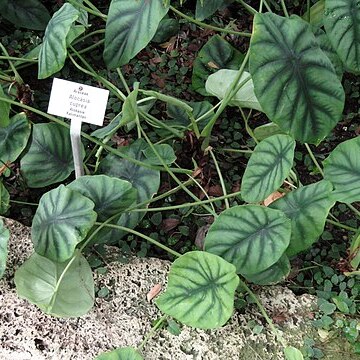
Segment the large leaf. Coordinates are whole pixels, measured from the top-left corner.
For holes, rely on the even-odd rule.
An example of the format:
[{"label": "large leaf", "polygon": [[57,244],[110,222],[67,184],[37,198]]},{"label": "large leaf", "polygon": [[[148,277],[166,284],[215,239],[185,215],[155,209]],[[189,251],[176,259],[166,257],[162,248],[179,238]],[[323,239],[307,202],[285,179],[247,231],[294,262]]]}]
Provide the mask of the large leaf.
[{"label": "large leaf", "polygon": [[291,268],[290,263],[288,257],[284,254],[277,262],[267,269],[261,272],[252,275],[242,274],[247,280],[253,283],[260,285],[268,285],[275,284],[285,279],[290,272]]},{"label": "large leaf", "polygon": [[263,109],[270,119],[299,141],[317,144],[325,138],[340,119],[344,105],[344,91],[331,62],[324,54],[318,44],[309,24],[297,17],[284,18],[272,13],[255,14],[253,35],[251,39],[250,58],[250,71],[254,83],[255,93]]},{"label": "large leaf", "polygon": [[196,19],[201,21],[209,17],[215,13],[216,11],[232,2],[232,0],[197,0],[195,13]]},{"label": "large leaf", "polygon": [[9,230],[4,227],[4,224],[2,219],[0,217],[0,280],[3,275],[5,271],[8,252],[8,242],[10,235]]},{"label": "large leaf", "polygon": [[[1,101],[0,99],[0,128],[3,127],[7,127],[10,123],[9,115],[10,109],[10,104],[4,101]],[[3,89],[1,85],[0,88],[0,97],[5,98],[7,98],[7,94],[6,96]]]},{"label": "large leaf", "polygon": [[70,260],[61,263],[55,262],[47,258],[35,253],[15,272],[15,283],[18,295],[36,305],[43,311],[48,314],[61,317],[78,317],[87,313],[92,307],[94,303],[94,284],[91,269],[86,259],[78,252]]},{"label": "large leaf", "polygon": [[279,134],[267,138],[259,143],[255,148],[250,158],[243,176],[241,186],[241,197],[247,202],[258,202],[263,200],[280,187],[292,168],[295,148],[296,143],[290,136]]},{"label": "large leaf", "polygon": [[10,163],[16,160],[26,146],[28,139],[30,135],[30,125],[24,112],[14,115],[10,120],[10,124],[6,127],[0,127],[0,167],[5,163]]},{"label": "large leaf", "polygon": [[69,129],[57,124],[52,123],[48,124],[34,124],[30,146],[27,152],[21,161],[21,170],[26,180],[29,187],[39,188],[62,181],[68,177],[74,169],[71,142]]},{"label": "large leaf", "polygon": [[79,16],[80,12],[69,3],[65,3],[53,16],[46,28],[45,34],[39,55],[38,79],[43,79],[48,77],[62,69],[64,65],[67,54],[67,41],[66,43],[67,36],[74,22]]},{"label": "large leaf", "polygon": [[269,207],[281,210],[291,219],[291,237],[289,246],[286,252],[288,256],[294,255],[310,247],[319,237],[322,234],[329,211],[335,203],[331,196],[332,186],[330,182],[326,181],[321,181],[310,185],[299,188],[289,193],[285,196],[272,203]]},{"label": "large leaf", "polygon": [[357,0],[325,0],[324,24],[325,28],[331,42],[345,66],[350,71],[356,73],[360,73],[360,2]]},{"label": "large leaf", "polygon": [[[253,82],[249,73],[244,70],[238,84],[243,84],[241,87],[233,97],[229,103],[230,106],[239,106],[239,107],[255,109],[261,111],[262,109],[260,104],[255,95]],[[228,90],[235,79],[238,71],[234,70],[222,69],[209,76],[206,82],[205,87],[208,93],[217,97],[221,100],[224,98]]]},{"label": "large leaf", "polygon": [[6,188],[3,184],[1,180],[0,183],[0,215],[2,215],[6,213],[9,208],[10,195]]},{"label": "large leaf", "polygon": [[205,83],[210,74],[220,69],[229,69],[238,70],[244,58],[244,55],[233,47],[225,40],[218,35],[215,35],[207,42],[199,52],[194,62],[193,68],[192,83],[193,89],[205,96],[209,94],[205,91]]},{"label": "large leaf", "polygon": [[248,205],[244,206],[236,206],[222,212],[211,226],[205,240],[205,250],[220,256],[236,266],[238,273],[256,274],[265,270],[277,262],[281,257],[288,246],[290,240],[291,224],[289,219],[285,216],[283,212],[256,205]]},{"label": "large leaf", "polygon": [[76,191],[93,201],[95,205],[94,209],[98,216],[98,220],[102,222],[112,216],[125,210],[136,201],[137,196],[137,192],[130,182],[104,175],[93,175],[91,176],[81,176],[70,184],[67,186],[72,190]]},{"label": "large leaf", "polygon": [[47,24],[50,19],[50,15],[48,11],[44,5],[38,0],[10,0],[0,0],[0,12],[2,16],[17,26],[22,27],[29,29],[36,30],[44,30]]},{"label": "large leaf", "polygon": [[114,350],[113,351],[104,353],[96,357],[94,360],[143,360],[143,358],[136,349],[135,349],[131,347],[125,347],[127,348],[122,348]]},{"label": "large leaf", "polygon": [[205,329],[216,328],[220,327],[226,323],[232,314],[233,310],[235,291],[239,283],[239,279],[235,271],[235,267],[216,255],[204,252],[195,251],[187,253],[174,261],[170,269],[168,283],[166,292],[159,297],[156,302],[161,311],[173,317],[182,323],[193,327]]},{"label": "large leaf", "polygon": [[163,0],[140,0],[136,1],[130,0],[112,0],[110,6],[106,25],[105,40],[104,59],[109,68],[116,68],[127,63],[150,42],[155,34],[161,20],[165,16],[168,11],[169,7],[164,5]]},{"label": "large leaf", "polygon": [[338,201],[349,203],[357,201],[360,201],[360,136],[340,143],[331,153],[327,159],[323,162],[324,166],[324,178],[332,183],[335,189],[334,194],[334,198]]},{"label": "large leaf", "polygon": [[75,191],[70,190],[63,185],[59,185],[61,186],[46,193],[41,197],[38,208],[33,219],[31,235],[35,250],[38,254],[46,257],[54,261],[63,262],[72,257],[76,247],[86,236],[88,232],[94,224],[96,220],[96,213],[93,211],[94,203],[86,197]]},{"label": "large leaf", "polygon": [[[107,175],[129,181],[138,191],[137,196],[136,203],[140,203],[151,199],[158,189],[160,184],[160,172],[143,167],[140,166],[114,155],[110,154],[100,162],[99,172]],[[145,157],[143,151],[149,147],[144,140],[139,139],[129,146],[121,148],[121,151],[125,154],[137,160],[144,161]],[[134,228],[144,216],[146,212],[134,212],[130,213],[125,213],[118,218],[114,223],[118,225]],[[126,232],[114,229],[102,229],[96,236],[94,242],[113,242],[117,241],[126,234]]]}]

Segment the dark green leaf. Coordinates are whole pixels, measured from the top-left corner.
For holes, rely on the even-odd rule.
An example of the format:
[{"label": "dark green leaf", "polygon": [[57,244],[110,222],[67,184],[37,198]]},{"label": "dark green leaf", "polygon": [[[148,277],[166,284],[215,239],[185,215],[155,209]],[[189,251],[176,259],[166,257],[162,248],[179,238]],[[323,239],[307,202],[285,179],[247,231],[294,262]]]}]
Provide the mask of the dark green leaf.
[{"label": "dark green leaf", "polygon": [[[0,128],[9,126],[10,122],[9,116],[10,108],[10,104],[4,101],[1,101],[0,99]],[[4,98],[8,98],[7,97],[4,92],[2,86],[0,86],[0,97]]]},{"label": "dark green leaf", "polygon": [[196,19],[201,21],[209,17],[215,13],[216,11],[225,6],[226,6],[232,2],[234,2],[230,0],[197,0],[195,13]]},{"label": "dark green leaf", "polygon": [[85,32],[86,29],[85,26],[81,25],[72,25],[68,33],[66,39],[66,43],[68,47],[75,39],[76,39]]},{"label": "dark green leaf", "polygon": [[48,314],[61,317],[78,317],[87,313],[92,307],[94,303],[94,285],[91,268],[84,257],[78,252],[68,261],[61,263],[55,262],[36,253],[35,253],[15,272],[15,283],[18,295],[23,298],[36,305],[43,311]]},{"label": "dark green leaf", "polygon": [[44,5],[40,1],[36,0],[10,0],[0,0],[0,12],[2,16],[14,24],[19,27],[23,27],[28,29],[37,30],[44,30],[47,24],[50,19],[50,15],[48,11]]},{"label": "dark green leaf", "polygon": [[[158,153],[166,164],[170,164],[174,162],[176,160],[176,156],[174,151],[172,147],[170,145],[166,144],[157,144],[159,145],[155,145],[155,148]],[[143,150],[144,156],[145,154],[146,159],[144,159],[144,162],[154,165],[162,165],[161,161],[160,161],[155,153],[149,145],[147,148]]]},{"label": "dark green leaf", "polygon": [[136,1],[130,0],[112,0],[110,6],[106,25],[105,42],[104,59],[109,68],[116,68],[126,64],[151,41],[155,34],[161,20],[167,13],[169,7],[164,5],[162,0],[140,0]]},{"label": "dark green leaf", "polygon": [[325,0],[324,25],[330,41],[347,69],[352,72],[356,73],[360,73],[360,2],[357,0]]},{"label": "dark green leaf", "polygon": [[24,112],[14,115],[10,120],[10,124],[6,127],[0,127],[0,166],[7,163],[10,163],[16,160],[22,152],[26,146],[28,139],[30,135],[30,125]]},{"label": "dark green leaf", "polygon": [[285,216],[283,212],[256,205],[247,205],[245,206],[236,206],[222,212],[211,226],[205,239],[205,250],[220,256],[236,266],[238,273],[256,274],[265,270],[277,262],[281,257],[289,244],[291,225],[290,220]]},{"label": "dark green leaf", "polygon": [[29,187],[42,187],[62,181],[68,177],[74,169],[71,144],[69,129],[57,124],[52,123],[48,124],[34,124],[30,146],[27,152],[21,161],[21,170],[26,180]]},{"label": "dark green leaf", "polygon": [[208,95],[205,89],[205,83],[210,74],[220,69],[229,69],[238,70],[244,58],[244,55],[233,47],[225,40],[218,35],[215,35],[207,42],[199,52],[194,62],[193,68],[192,83],[193,89],[205,96]]},{"label": "dark green leaf", "polygon": [[[324,13],[325,5],[325,0],[318,0],[310,9],[310,24],[317,27],[321,27],[323,24]],[[303,19],[307,21],[308,20],[308,16],[307,12],[305,12],[302,17]]]},{"label": "dark green leaf", "polygon": [[324,54],[318,44],[309,24],[297,17],[284,18],[272,13],[255,14],[253,34],[251,39],[250,58],[250,71],[254,83],[255,93],[263,109],[271,121],[279,125],[281,129],[290,134],[298,141],[318,144],[326,137],[341,118],[345,98],[344,91],[331,62]]},{"label": "dark green leaf", "polygon": [[80,12],[69,3],[65,3],[53,16],[46,28],[44,39],[40,50],[39,59],[38,78],[43,79],[48,77],[62,69],[64,65],[67,54],[67,44],[66,40],[72,25],[79,16]]},{"label": "dark green leaf", "polygon": [[331,183],[327,181],[321,181],[310,185],[301,187],[289,193],[285,196],[272,203],[270,207],[281,210],[291,219],[291,235],[290,244],[287,250],[287,255],[292,256],[310,247],[319,237],[323,231],[326,219],[330,210],[335,202],[331,197],[332,189]]},{"label": "dark green leaf", "polygon": [[281,134],[283,133],[279,126],[273,123],[267,123],[269,124],[261,125],[254,129],[254,134],[255,138],[259,141],[261,141],[269,137],[277,134]]},{"label": "dark green leaf", "polygon": [[136,201],[137,195],[136,189],[127,181],[103,175],[94,175],[90,176],[82,176],[77,179],[67,186],[69,188],[80,193],[91,200],[95,205],[94,210],[98,216],[98,221],[102,222],[106,220],[110,217],[125,210]]},{"label": "dark green leaf", "polygon": [[162,43],[169,39],[178,33],[180,29],[179,21],[175,19],[169,18],[165,18],[160,21],[160,22],[157,30],[154,37],[153,37],[152,41],[158,43]]},{"label": "dark green leaf", "polygon": [[108,125],[104,127],[98,129],[91,133],[91,136],[96,137],[102,139],[114,133],[121,125],[122,114],[121,113],[117,115],[116,115]]},{"label": "dark green leaf", "polygon": [[122,115],[120,123],[120,127],[121,126],[125,125],[133,121],[135,121],[138,115],[138,111],[137,100],[139,83],[135,83],[134,86],[134,90],[128,95],[123,104],[122,109]]},{"label": "dark green leaf", "polygon": [[94,224],[96,220],[96,214],[93,210],[95,204],[90,200],[76,191],[71,190],[60,184],[58,188],[51,190],[43,195],[40,200],[38,208],[33,219],[32,228],[32,240],[34,244],[35,251],[40,255],[44,256],[54,261],[61,262],[65,261],[72,257],[78,243],[84,240],[88,232]]},{"label": "dark green leaf", "polygon": [[290,136],[281,134],[269,137],[259,143],[255,148],[249,160],[242,179],[241,188],[241,197],[247,202],[260,202],[266,198],[281,186],[288,175],[293,165],[294,151],[296,143]]},{"label": "dark green leaf", "polygon": [[5,228],[4,224],[2,219],[0,217],[0,280],[4,274],[6,267],[6,263],[8,252],[8,242],[10,235],[9,230]]},{"label": "dark green leaf", "polygon": [[10,195],[6,188],[3,184],[1,180],[0,182],[0,215],[5,215],[9,208]]},{"label": "dark green leaf", "polygon": [[232,314],[234,305],[234,294],[239,282],[235,267],[216,255],[204,252],[196,251],[186,253],[174,261],[170,269],[167,289],[166,292],[159,297],[156,302],[161,311],[173,317],[182,323],[193,327],[207,329],[216,328],[220,327],[226,323]]},{"label": "dark green leaf", "polygon": [[136,349],[135,349],[131,347],[125,347],[127,348],[122,348],[114,350],[113,351],[104,353],[96,357],[94,360],[143,360],[143,358]]},{"label": "dark green leaf", "polygon": [[327,159],[323,162],[324,168],[324,178],[332,183],[335,189],[334,194],[334,200],[348,203],[360,201],[360,138],[359,136],[341,143],[332,151]]}]

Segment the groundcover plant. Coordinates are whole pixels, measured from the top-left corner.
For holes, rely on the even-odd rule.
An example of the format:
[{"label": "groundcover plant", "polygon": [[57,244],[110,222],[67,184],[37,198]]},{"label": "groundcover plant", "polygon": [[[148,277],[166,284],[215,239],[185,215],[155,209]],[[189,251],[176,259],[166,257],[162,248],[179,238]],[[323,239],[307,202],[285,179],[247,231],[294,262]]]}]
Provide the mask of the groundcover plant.
[{"label": "groundcover plant", "polygon": [[[6,47],[1,43],[3,68],[0,72],[0,154],[2,178],[9,176],[12,162],[19,162],[21,175],[29,188],[52,188],[42,195],[32,222],[31,233],[35,253],[15,272],[15,283],[18,294],[49,314],[62,317],[76,317],[87,313],[94,304],[94,283],[91,268],[83,251],[96,244],[109,244],[130,233],[158,246],[176,258],[170,269],[167,290],[154,301],[164,315],[155,325],[156,329],[168,315],[186,325],[204,329],[222,327],[234,312],[235,294],[247,292],[259,308],[284,348],[285,357],[290,360],[304,358],[300,351],[286,343],[247,284],[267,285],[278,283],[287,277],[291,269],[290,260],[311,247],[321,236],[327,223],[349,230],[353,237],[349,250],[348,276],[357,276],[360,259],[360,230],[340,223],[329,212],[337,202],[344,203],[359,217],[360,212],[353,203],[360,202],[360,136],[339,143],[320,165],[309,144],[319,146],[342,118],[346,95],[341,80],[344,73],[360,74],[360,3],[355,0],[319,0],[311,7],[311,1],[305,1],[304,13],[290,16],[283,0],[279,2],[280,11],[272,12],[273,1],[257,1],[257,10],[244,1],[238,1],[253,17],[252,33],[235,31],[231,26],[219,27],[202,22],[232,1],[197,0],[195,18],[181,12],[181,5],[161,0],[112,0],[105,14],[91,1],[67,0],[52,14],[37,0],[0,0],[1,16],[20,27],[42,32],[42,41],[21,57],[10,56]],[[66,63],[70,63],[100,86],[109,90],[112,98],[121,105],[112,120],[105,127],[81,133],[88,146],[82,150],[86,175],[69,182],[74,167],[68,121],[47,114],[18,95],[26,89],[20,73],[29,65],[37,65],[37,79],[50,79],[62,70]],[[171,15],[216,32],[251,39],[245,53],[235,48],[219,35],[213,35],[200,51],[193,65],[193,88],[209,100],[220,99],[213,105],[206,100],[189,102],[142,86],[141,82],[127,83],[121,70],[153,40],[178,31],[178,22]],[[147,205],[181,190],[194,200],[172,208],[201,207],[214,218],[203,243],[204,251],[190,251],[182,254],[135,229],[149,209]],[[235,107],[255,148],[243,151],[251,154],[241,178],[240,191],[229,193],[211,144],[214,126],[227,107]],[[202,143],[202,149],[210,155],[218,172],[223,195],[205,201],[187,187],[198,183],[195,177],[199,168],[194,160],[192,169],[177,167],[174,145],[189,134]],[[317,168],[317,179],[306,185],[301,184],[294,162],[295,146],[302,143]],[[87,59],[89,52],[103,46],[103,66],[121,82],[121,88]],[[140,347],[119,349],[111,353],[99,355],[98,359],[141,359]],[[1,221],[0,232],[0,276],[5,270],[9,233]],[[111,140],[118,131],[131,132],[136,140],[118,148]],[[2,180],[0,186],[0,214],[6,214],[10,205],[9,193]],[[162,172],[176,184],[175,188],[157,196]],[[253,112],[262,113],[268,123],[253,130],[250,124]],[[156,143],[145,130],[150,127],[156,130],[160,139]],[[165,109],[174,120],[158,119],[159,109]],[[212,204],[223,200],[226,209],[220,212]],[[88,46],[84,45],[89,38],[98,39]],[[277,200],[268,205],[267,200],[272,197]],[[236,204],[230,207],[230,201],[236,199]]]}]

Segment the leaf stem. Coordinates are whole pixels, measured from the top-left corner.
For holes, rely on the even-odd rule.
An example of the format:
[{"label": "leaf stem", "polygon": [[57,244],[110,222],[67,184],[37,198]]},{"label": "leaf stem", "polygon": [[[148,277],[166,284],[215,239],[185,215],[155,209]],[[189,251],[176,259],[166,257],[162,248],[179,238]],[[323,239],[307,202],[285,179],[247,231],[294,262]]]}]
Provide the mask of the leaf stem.
[{"label": "leaf stem", "polygon": [[157,330],[161,325],[167,318],[167,316],[165,313],[155,324],[149,332],[144,338],[140,345],[136,349],[140,352],[145,345],[148,340],[154,335]]},{"label": "leaf stem", "polygon": [[306,11],[307,16],[307,20],[310,24],[311,16],[311,1],[309,0],[307,0],[307,13]]},{"label": "leaf stem", "polygon": [[254,15],[259,12],[256,11],[256,10],[242,0],[237,0],[237,2],[239,2],[250,14]]},{"label": "leaf stem", "polygon": [[116,70],[123,85],[125,89],[128,94],[128,96],[131,92],[129,87],[122,73],[120,68],[117,68]]},{"label": "leaf stem", "polygon": [[40,205],[38,203],[34,203],[22,201],[16,200],[10,200],[11,204],[12,203],[23,205],[36,206]]},{"label": "leaf stem", "polygon": [[[84,5],[78,1],[74,0],[68,0],[68,2],[74,6],[76,8],[80,8],[84,10],[93,15],[97,16],[101,18],[105,21],[106,21],[107,17],[106,15],[97,10],[97,11]],[[84,1],[87,2],[86,0]]]},{"label": "leaf stem", "polygon": [[346,204],[346,206],[356,214],[359,219],[360,217],[360,211],[357,209],[351,204]]},{"label": "leaf stem", "polygon": [[8,61],[11,68],[14,74],[16,82],[21,85],[22,84],[24,83],[23,80],[18,72],[11,59],[6,49],[2,43],[0,41],[0,47]]},{"label": "leaf stem", "polygon": [[315,156],[310,147],[306,142],[305,145],[305,146],[310,156],[310,157],[314,163],[322,177],[324,177],[324,173],[323,170],[319,164]]},{"label": "leaf stem", "polygon": [[328,219],[326,219],[326,222],[333,225],[338,227],[349,231],[356,232],[357,230],[358,229],[339,223],[339,222]]},{"label": "leaf stem", "polygon": [[284,0],[281,0],[281,5],[285,16],[288,17],[289,17],[289,14],[287,10],[286,5]]}]

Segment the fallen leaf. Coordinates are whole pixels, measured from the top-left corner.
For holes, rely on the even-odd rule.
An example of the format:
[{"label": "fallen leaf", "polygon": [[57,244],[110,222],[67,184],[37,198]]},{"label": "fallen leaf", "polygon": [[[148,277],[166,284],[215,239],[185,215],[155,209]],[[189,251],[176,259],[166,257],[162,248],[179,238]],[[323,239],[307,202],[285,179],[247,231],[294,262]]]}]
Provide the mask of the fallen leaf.
[{"label": "fallen leaf", "polygon": [[276,200],[284,196],[285,194],[286,193],[281,193],[278,191],[276,191],[271,194],[263,201],[263,205],[267,207],[268,206]]},{"label": "fallen leaf", "polygon": [[0,177],[6,170],[7,169],[8,169],[10,165],[10,162],[7,162],[7,163],[1,166],[0,167]]},{"label": "fallen leaf", "polygon": [[160,293],[162,288],[161,284],[157,284],[152,287],[152,288],[147,294],[147,301],[149,302],[153,299]]},{"label": "fallen leaf", "polygon": [[180,221],[179,219],[169,218],[162,220],[161,228],[164,232],[168,232],[173,229],[177,227],[179,225]]},{"label": "fallen leaf", "polygon": [[208,67],[209,67],[213,69],[219,69],[219,66],[213,62],[211,61],[207,63]]},{"label": "fallen leaf", "polygon": [[200,250],[204,250],[204,243],[205,237],[207,233],[209,228],[210,228],[210,224],[206,224],[206,225],[200,227],[197,232],[195,240],[195,243],[196,247]]},{"label": "fallen leaf", "polygon": [[213,185],[215,186],[210,186],[209,190],[208,191],[208,195],[213,196],[214,196],[218,197],[223,195],[223,191],[221,186],[219,185]]}]

